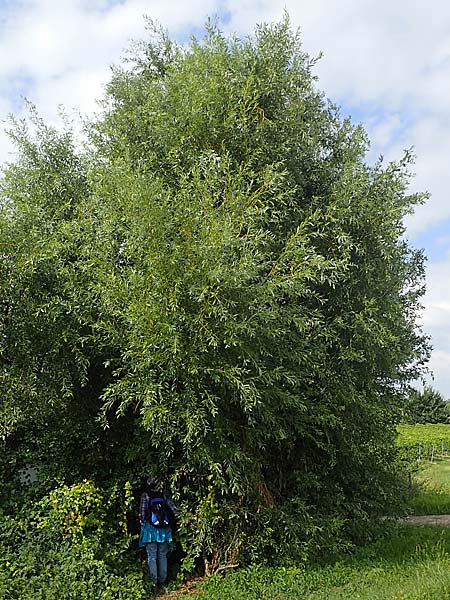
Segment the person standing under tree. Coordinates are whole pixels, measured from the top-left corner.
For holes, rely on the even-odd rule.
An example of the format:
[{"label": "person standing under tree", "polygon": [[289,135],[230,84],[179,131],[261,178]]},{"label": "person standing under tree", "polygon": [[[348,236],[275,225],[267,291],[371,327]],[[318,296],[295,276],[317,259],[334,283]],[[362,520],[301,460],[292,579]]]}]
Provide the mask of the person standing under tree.
[{"label": "person standing under tree", "polygon": [[144,476],[143,489],[140,501],[139,515],[141,526],[139,547],[146,547],[150,577],[153,584],[158,585],[165,584],[167,577],[167,554],[172,548],[172,527],[176,512],[175,506],[157,489],[156,482],[150,476]]}]

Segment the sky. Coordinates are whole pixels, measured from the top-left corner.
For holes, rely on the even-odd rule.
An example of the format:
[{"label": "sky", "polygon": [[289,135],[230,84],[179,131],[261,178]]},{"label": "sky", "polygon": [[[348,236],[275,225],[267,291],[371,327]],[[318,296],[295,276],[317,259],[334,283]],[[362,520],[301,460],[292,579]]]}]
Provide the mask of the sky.
[{"label": "sky", "polygon": [[183,43],[193,34],[200,36],[207,17],[217,16],[223,31],[244,36],[250,34],[257,23],[281,20],[284,10],[288,10],[293,28],[300,28],[304,50],[313,56],[323,55],[315,68],[319,88],[341,108],[341,113],[364,125],[371,141],[369,163],[381,154],[388,160],[401,158],[404,149],[413,147],[417,157],[411,191],[428,191],[431,198],[406,220],[407,236],[413,247],[423,248],[427,257],[427,289],[419,321],[430,338],[433,349],[429,366],[434,375],[428,381],[446,397],[450,398],[450,172],[448,165],[450,155],[450,2],[435,0],[431,3],[413,0],[244,0],[0,0],[0,149],[0,163],[13,159],[11,144],[3,131],[7,125],[7,115],[26,116],[25,98],[32,102],[47,123],[59,125],[59,107],[90,116],[99,110],[97,104],[110,77],[112,65],[119,64],[131,40],[145,37],[145,15],[159,21],[172,37]]}]

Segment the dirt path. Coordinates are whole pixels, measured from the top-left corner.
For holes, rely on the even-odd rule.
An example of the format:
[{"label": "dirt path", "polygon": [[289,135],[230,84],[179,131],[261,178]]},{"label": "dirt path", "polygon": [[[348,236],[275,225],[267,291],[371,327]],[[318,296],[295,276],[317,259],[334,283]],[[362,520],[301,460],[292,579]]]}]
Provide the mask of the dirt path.
[{"label": "dirt path", "polygon": [[178,600],[183,598],[194,593],[199,593],[198,584],[205,580],[203,578],[199,578],[188,582],[180,589],[165,593],[157,596],[155,600]]},{"label": "dirt path", "polygon": [[429,524],[443,526],[450,526],[450,514],[444,515],[429,515],[415,516],[403,517],[402,522],[413,524]]}]

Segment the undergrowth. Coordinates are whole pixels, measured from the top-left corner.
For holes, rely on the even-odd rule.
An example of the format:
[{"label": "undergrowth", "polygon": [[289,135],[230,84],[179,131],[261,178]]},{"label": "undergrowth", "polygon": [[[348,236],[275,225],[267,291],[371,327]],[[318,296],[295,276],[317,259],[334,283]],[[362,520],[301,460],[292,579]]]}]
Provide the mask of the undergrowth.
[{"label": "undergrowth", "polygon": [[230,574],[225,577],[213,576],[205,583],[201,593],[191,596],[192,600],[271,600],[312,599],[409,600],[444,600],[450,597],[450,530],[429,526],[387,525],[385,536],[379,541],[357,550],[354,555],[324,566],[305,568],[265,568],[257,566]]}]

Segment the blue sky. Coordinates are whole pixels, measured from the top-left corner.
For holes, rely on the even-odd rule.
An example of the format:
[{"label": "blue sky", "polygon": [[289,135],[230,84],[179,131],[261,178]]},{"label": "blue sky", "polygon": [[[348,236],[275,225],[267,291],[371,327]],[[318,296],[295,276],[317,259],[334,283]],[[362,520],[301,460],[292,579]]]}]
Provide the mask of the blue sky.
[{"label": "blue sky", "polygon": [[[85,114],[92,114],[110,76],[110,64],[118,63],[130,39],[144,37],[144,14],[160,21],[173,37],[184,42],[192,34],[199,35],[207,16],[219,15],[223,30],[243,35],[251,33],[256,23],[279,20],[287,8],[294,27],[300,27],[304,49],[312,55],[324,53],[315,70],[319,87],[355,121],[364,124],[371,141],[370,162],[382,153],[386,160],[399,158],[405,148],[414,147],[417,159],[412,190],[430,191],[431,199],[407,220],[407,236],[413,245],[424,248],[427,256],[427,291],[420,320],[434,345],[430,366],[434,373],[433,385],[450,399],[450,204],[449,200],[450,174],[447,164],[450,157],[450,2],[435,0],[431,5],[420,0],[279,0],[95,0],[0,0],[0,119],[4,122],[8,113],[24,116],[24,96],[32,101],[48,122],[58,125],[58,106],[63,105],[69,113],[73,108]],[[8,160],[12,149],[5,135],[0,133],[0,161]]]}]

